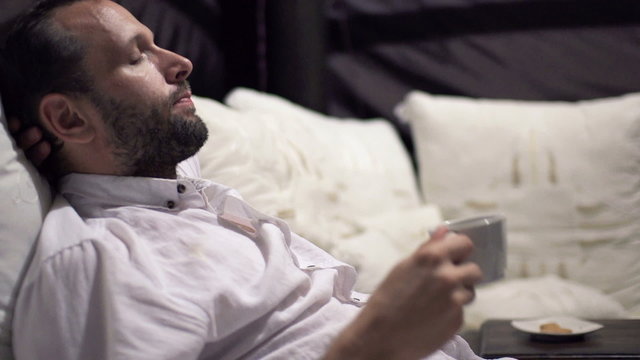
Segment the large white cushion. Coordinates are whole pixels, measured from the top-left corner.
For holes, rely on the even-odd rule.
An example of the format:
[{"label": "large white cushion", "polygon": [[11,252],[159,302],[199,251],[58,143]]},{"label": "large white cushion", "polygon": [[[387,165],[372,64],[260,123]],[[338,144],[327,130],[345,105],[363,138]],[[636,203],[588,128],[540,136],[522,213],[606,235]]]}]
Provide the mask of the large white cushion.
[{"label": "large white cushion", "polygon": [[439,204],[446,219],[500,211],[507,216],[508,240],[508,274],[511,278],[553,274],[592,286],[611,296],[633,312],[640,313],[640,137],[640,94],[572,103],[564,102],[533,102],[437,96],[413,91],[397,109],[397,113],[411,124],[417,151],[421,186],[425,200]]},{"label": "large white cushion", "polygon": [[13,139],[8,134],[2,107],[0,102],[0,208],[2,212],[0,218],[0,359],[12,359],[10,348],[11,335],[10,326],[11,317],[19,280],[30,253],[31,247],[39,232],[45,214],[49,207],[51,199],[48,185],[15,146]]},{"label": "large white cushion", "polygon": [[595,289],[576,282],[565,280],[553,275],[545,275],[545,276],[492,283],[478,289],[476,300],[465,308],[465,329],[478,329],[484,321],[491,319],[513,319],[536,318],[557,315],[566,315],[575,317],[596,319],[603,318],[623,318],[629,316],[622,305]]},{"label": "large white cushion", "polygon": [[[292,229],[341,259],[355,265],[361,274],[357,287],[362,291],[372,291],[391,266],[428,237],[428,230],[441,221],[439,210],[432,206],[421,205],[415,177],[408,154],[390,124],[382,120],[367,121],[331,118],[302,108],[275,96],[238,88],[227,97],[228,107],[209,99],[195,98],[198,114],[205,120],[211,136],[199,154],[203,177],[235,187],[257,210],[285,219]],[[406,219],[421,219],[410,226],[405,226]]]},{"label": "large white cushion", "polygon": [[316,178],[332,182],[335,189],[348,209],[362,215],[377,214],[387,210],[412,208],[420,203],[416,180],[409,157],[394,129],[388,122],[382,119],[343,119],[328,117],[296,105],[280,97],[247,89],[237,89],[228,95],[226,102],[229,106],[251,116],[264,113],[278,123],[275,127],[277,137],[285,139],[292,149],[308,162],[305,166],[315,172]]}]

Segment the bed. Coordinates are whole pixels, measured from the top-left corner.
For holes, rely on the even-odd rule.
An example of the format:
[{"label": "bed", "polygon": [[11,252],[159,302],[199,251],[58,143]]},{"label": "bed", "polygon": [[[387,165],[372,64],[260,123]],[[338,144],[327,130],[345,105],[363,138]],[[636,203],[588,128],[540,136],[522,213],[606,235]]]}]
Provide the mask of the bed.
[{"label": "bed", "polygon": [[[236,187],[256,208],[287,220],[294,229],[342,259],[355,265],[362,274],[358,289],[372,291],[390,267],[423,240],[442,220],[491,212],[507,214],[509,256],[506,280],[479,288],[477,301],[466,310],[465,329],[476,329],[488,318],[532,317],[559,313],[584,317],[639,317],[640,309],[640,192],[636,183],[640,172],[640,54],[640,3],[633,0],[403,0],[333,0],[171,1],[119,0],[155,32],[157,44],[188,56],[196,66],[191,80],[199,111],[213,135],[199,155],[204,175]],[[3,118],[0,181],[2,215],[0,350],[9,357],[11,310],[20,276],[50,201],[49,188],[7,136]],[[0,26],[3,33],[23,3],[10,0]],[[323,223],[322,232],[310,224]]]}]

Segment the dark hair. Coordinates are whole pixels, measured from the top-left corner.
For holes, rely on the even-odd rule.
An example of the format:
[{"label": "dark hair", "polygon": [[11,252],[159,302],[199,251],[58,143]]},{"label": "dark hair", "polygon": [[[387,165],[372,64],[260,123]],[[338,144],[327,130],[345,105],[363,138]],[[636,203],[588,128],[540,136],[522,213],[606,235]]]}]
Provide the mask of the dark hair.
[{"label": "dark hair", "polygon": [[[0,55],[0,90],[7,116],[16,116],[22,121],[23,127],[39,126],[38,104],[44,95],[51,93],[75,94],[91,91],[91,80],[83,65],[83,59],[86,52],[84,44],[72,34],[52,22],[52,14],[57,9],[82,0],[41,0],[17,20],[8,36]],[[61,142],[40,125],[47,140],[51,142],[53,150],[47,162],[55,162],[55,154],[62,146]],[[45,163],[43,168],[52,167]]]}]

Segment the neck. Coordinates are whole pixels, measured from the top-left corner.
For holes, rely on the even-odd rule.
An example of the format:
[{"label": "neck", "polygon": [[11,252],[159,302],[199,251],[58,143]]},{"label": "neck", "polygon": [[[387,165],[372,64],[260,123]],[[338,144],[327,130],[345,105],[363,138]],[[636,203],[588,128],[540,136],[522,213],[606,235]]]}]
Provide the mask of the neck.
[{"label": "neck", "polygon": [[130,176],[147,177],[159,178],[168,179],[177,179],[176,167],[174,166],[170,168],[161,168],[163,169],[157,168],[149,169],[143,168],[145,169],[138,169],[134,172],[130,174]]},{"label": "neck", "polygon": [[167,159],[167,157],[156,153],[154,157],[147,152],[142,151],[136,152],[117,151],[113,152],[113,161],[117,164],[118,172],[114,175],[128,176],[147,177],[173,179],[177,177],[176,173],[177,159]]}]

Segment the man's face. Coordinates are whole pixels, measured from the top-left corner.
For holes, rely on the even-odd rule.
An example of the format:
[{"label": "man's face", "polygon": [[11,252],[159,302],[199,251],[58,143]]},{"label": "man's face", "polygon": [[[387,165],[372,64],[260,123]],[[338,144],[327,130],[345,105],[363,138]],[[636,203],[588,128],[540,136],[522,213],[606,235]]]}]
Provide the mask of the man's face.
[{"label": "man's face", "polygon": [[89,97],[102,119],[105,135],[115,159],[124,174],[143,176],[162,176],[168,171],[173,172],[177,163],[195,154],[207,139],[207,131],[205,125],[195,113],[195,108],[191,100],[191,93],[186,80],[193,67],[188,59],[158,47],[153,42],[153,33],[122,7],[108,0],[94,0],[76,3],[56,13],[55,19],[88,46],[84,65],[93,81],[94,89]]}]

